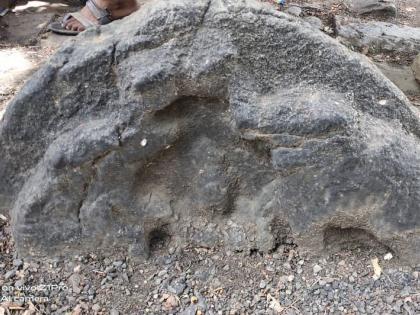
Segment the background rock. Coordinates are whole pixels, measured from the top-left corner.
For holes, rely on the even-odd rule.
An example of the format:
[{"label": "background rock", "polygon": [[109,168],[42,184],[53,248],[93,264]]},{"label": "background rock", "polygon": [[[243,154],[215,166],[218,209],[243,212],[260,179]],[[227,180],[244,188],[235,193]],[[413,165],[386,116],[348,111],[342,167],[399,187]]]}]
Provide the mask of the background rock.
[{"label": "background rock", "polygon": [[314,16],[309,16],[304,18],[304,21],[308,23],[313,27],[316,29],[321,30],[323,28],[323,24],[322,20]]},{"label": "background rock", "polygon": [[296,6],[292,6],[288,8],[286,12],[292,15],[299,17],[302,13],[302,9],[300,7]]},{"label": "background rock", "polygon": [[397,16],[397,9],[396,5],[395,0],[346,0],[347,5],[352,12],[360,15],[365,14],[377,13],[381,13],[393,16]]},{"label": "background rock", "polygon": [[416,81],[412,68],[409,66],[395,65],[384,62],[382,63],[375,63],[382,72],[399,88],[408,95],[413,94],[420,94],[420,85]]},{"label": "background rock", "polygon": [[371,53],[384,52],[396,52],[416,55],[420,49],[420,28],[411,27],[402,25],[397,25],[385,22],[373,21],[363,22],[360,20],[348,17],[338,16],[335,17],[337,34],[340,41],[345,44],[358,48],[368,47]]},{"label": "background rock", "polygon": [[418,54],[413,63],[412,68],[413,72],[418,83],[420,83],[420,54]]},{"label": "background rock", "polygon": [[133,255],[146,255],[174,243],[193,243],[207,247],[222,244],[231,249],[270,251],[283,244],[295,244],[313,252],[357,242],[370,246],[383,247],[412,260],[419,259],[419,145],[420,125],[418,114],[399,90],[370,64],[362,60],[332,39],[300,22],[257,2],[216,1],[158,1],[147,4],[137,13],[112,25],[88,31],[64,47],[28,83],[7,109],[0,130],[0,204],[4,210],[12,206],[13,231],[19,253],[23,255],[65,254],[80,251],[111,252],[129,249]]}]

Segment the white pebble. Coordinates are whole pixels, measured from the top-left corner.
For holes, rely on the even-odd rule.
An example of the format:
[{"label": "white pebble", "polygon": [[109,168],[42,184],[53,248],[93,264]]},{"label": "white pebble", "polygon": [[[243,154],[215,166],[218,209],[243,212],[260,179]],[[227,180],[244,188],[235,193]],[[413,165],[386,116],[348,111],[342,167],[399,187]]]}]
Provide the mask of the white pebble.
[{"label": "white pebble", "polygon": [[315,274],[319,273],[322,269],[322,267],[316,264],[317,265],[314,265],[313,269],[313,273]]},{"label": "white pebble", "polygon": [[392,259],[393,257],[392,253],[387,253],[386,255],[385,253],[384,260],[386,260],[387,261]]}]

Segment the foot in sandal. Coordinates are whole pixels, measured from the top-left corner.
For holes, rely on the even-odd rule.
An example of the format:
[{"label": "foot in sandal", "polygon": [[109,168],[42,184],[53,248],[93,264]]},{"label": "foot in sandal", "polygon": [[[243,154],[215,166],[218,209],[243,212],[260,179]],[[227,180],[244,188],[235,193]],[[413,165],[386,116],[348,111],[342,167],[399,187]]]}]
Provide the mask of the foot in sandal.
[{"label": "foot in sandal", "polygon": [[114,20],[120,19],[131,14],[138,9],[137,0],[88,0],[84,8],[79,12],[66,14],[61,22],[54,22],[49,25],[50,30],[56,33],[66,35],[76,35],[91,27],[99,25],[104,25],[110,23]]}]

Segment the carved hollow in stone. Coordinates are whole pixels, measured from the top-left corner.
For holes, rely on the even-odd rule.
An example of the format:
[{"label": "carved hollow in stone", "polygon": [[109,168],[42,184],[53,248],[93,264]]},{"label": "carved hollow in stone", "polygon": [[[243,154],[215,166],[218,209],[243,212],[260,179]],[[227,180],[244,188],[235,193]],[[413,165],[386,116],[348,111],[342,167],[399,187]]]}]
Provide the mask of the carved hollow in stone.
[{"label": "carved hollow in stone", "polygon": [[2,209],[12,209],[13,231],[18,250],[23,255],[49,255],[68,252],[129,250],[136,255],[148,254],[164,242],[187,242],[204,246],[223,245],[233,249],[270,251],[285,242],[294,242],[304,249],[317,251],[347,239],[336,240],[341,230],[347,238],[362,234],[359,240],[382,245],[413,260],[419,259],[420,193],[420,123],[418,114],[400,91],[371,65],[328,37],[293,18],[253,1],[175,1],[153,1],[131,16],[96,30],[89,30],[64,47],[30,80],[8,108],[0,128],[0,204]]}]

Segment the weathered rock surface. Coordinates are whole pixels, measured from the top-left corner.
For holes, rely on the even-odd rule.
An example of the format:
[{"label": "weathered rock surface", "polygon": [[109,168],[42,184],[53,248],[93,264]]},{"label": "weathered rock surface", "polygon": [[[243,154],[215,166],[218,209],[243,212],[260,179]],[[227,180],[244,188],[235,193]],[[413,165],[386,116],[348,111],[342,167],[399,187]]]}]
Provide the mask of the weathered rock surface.
[{"label": "weathered rock surface", "polygon": [[286,12],[289,14],[299,17],[302,13],[302,9],[300,7],[296,6],[292,6],[288,8]]},{"label": "weathered rock surface", "polygon": [[418,82],[420,85],[420,52],[416,57],[412,65],[412,68],[415,78]]},{"label": "weathered rock surface", "polygon": [[0,203],[3,209],[11,208],[14,238],[21,255],[62,254],[71,251],[103,251],[109,254],[115,249],[129,249],[134,254],[146,254],[166,242],[189,242],[205,246],[223,245],[233,249],[268,251],[285,242],[292,242],[314,252],[350,241],[388,247],[397,254],[412,260],[419,259],[420,233],[420,122],[416,111],[401,92],[374,67],[328,37],[297,20],[256,2],[218,1],[175,1],[152,1],[130,17],[99,29],[87,31],[65,47],[32,78],[7,109],[0,130]]},{"label": "weathered rock surface", "polygon": [[407,95],[411,95],[420,94],[420,85],[416,81],[415,77],[413,73],[412,67],[408,66],[401,65],[397,65],[384,62],[375,62],[376,65],[381,71],[386,76],[400,89]]},{"label": "weathered rock surface", "polygon": [[397,15],[397,9],[396,5],[395,0],[346,0],[346,3],[350,10],[355,13],[360,15],[367,14],[376,13],[380,13],[395,16]]},{"label": "weathered rock surface", "polygon": [[396,25],[391,23],[375,21],[363,22],[359,19],[355,19],[350,17],[336,16],[336,29],[339,40],[344,44],[360,48],[368,47],[371,52],[396,52],[416,55],[420,49],[420,28],[416,28],[402,25]]},{"label": "weathered rock surface", "polygon": [[316,29],[321,30],[323,28],[323,24],[322,20],[314,16],[309,16],[304,18],[304,21],[310,24],[310,26],[315,28]]}]

